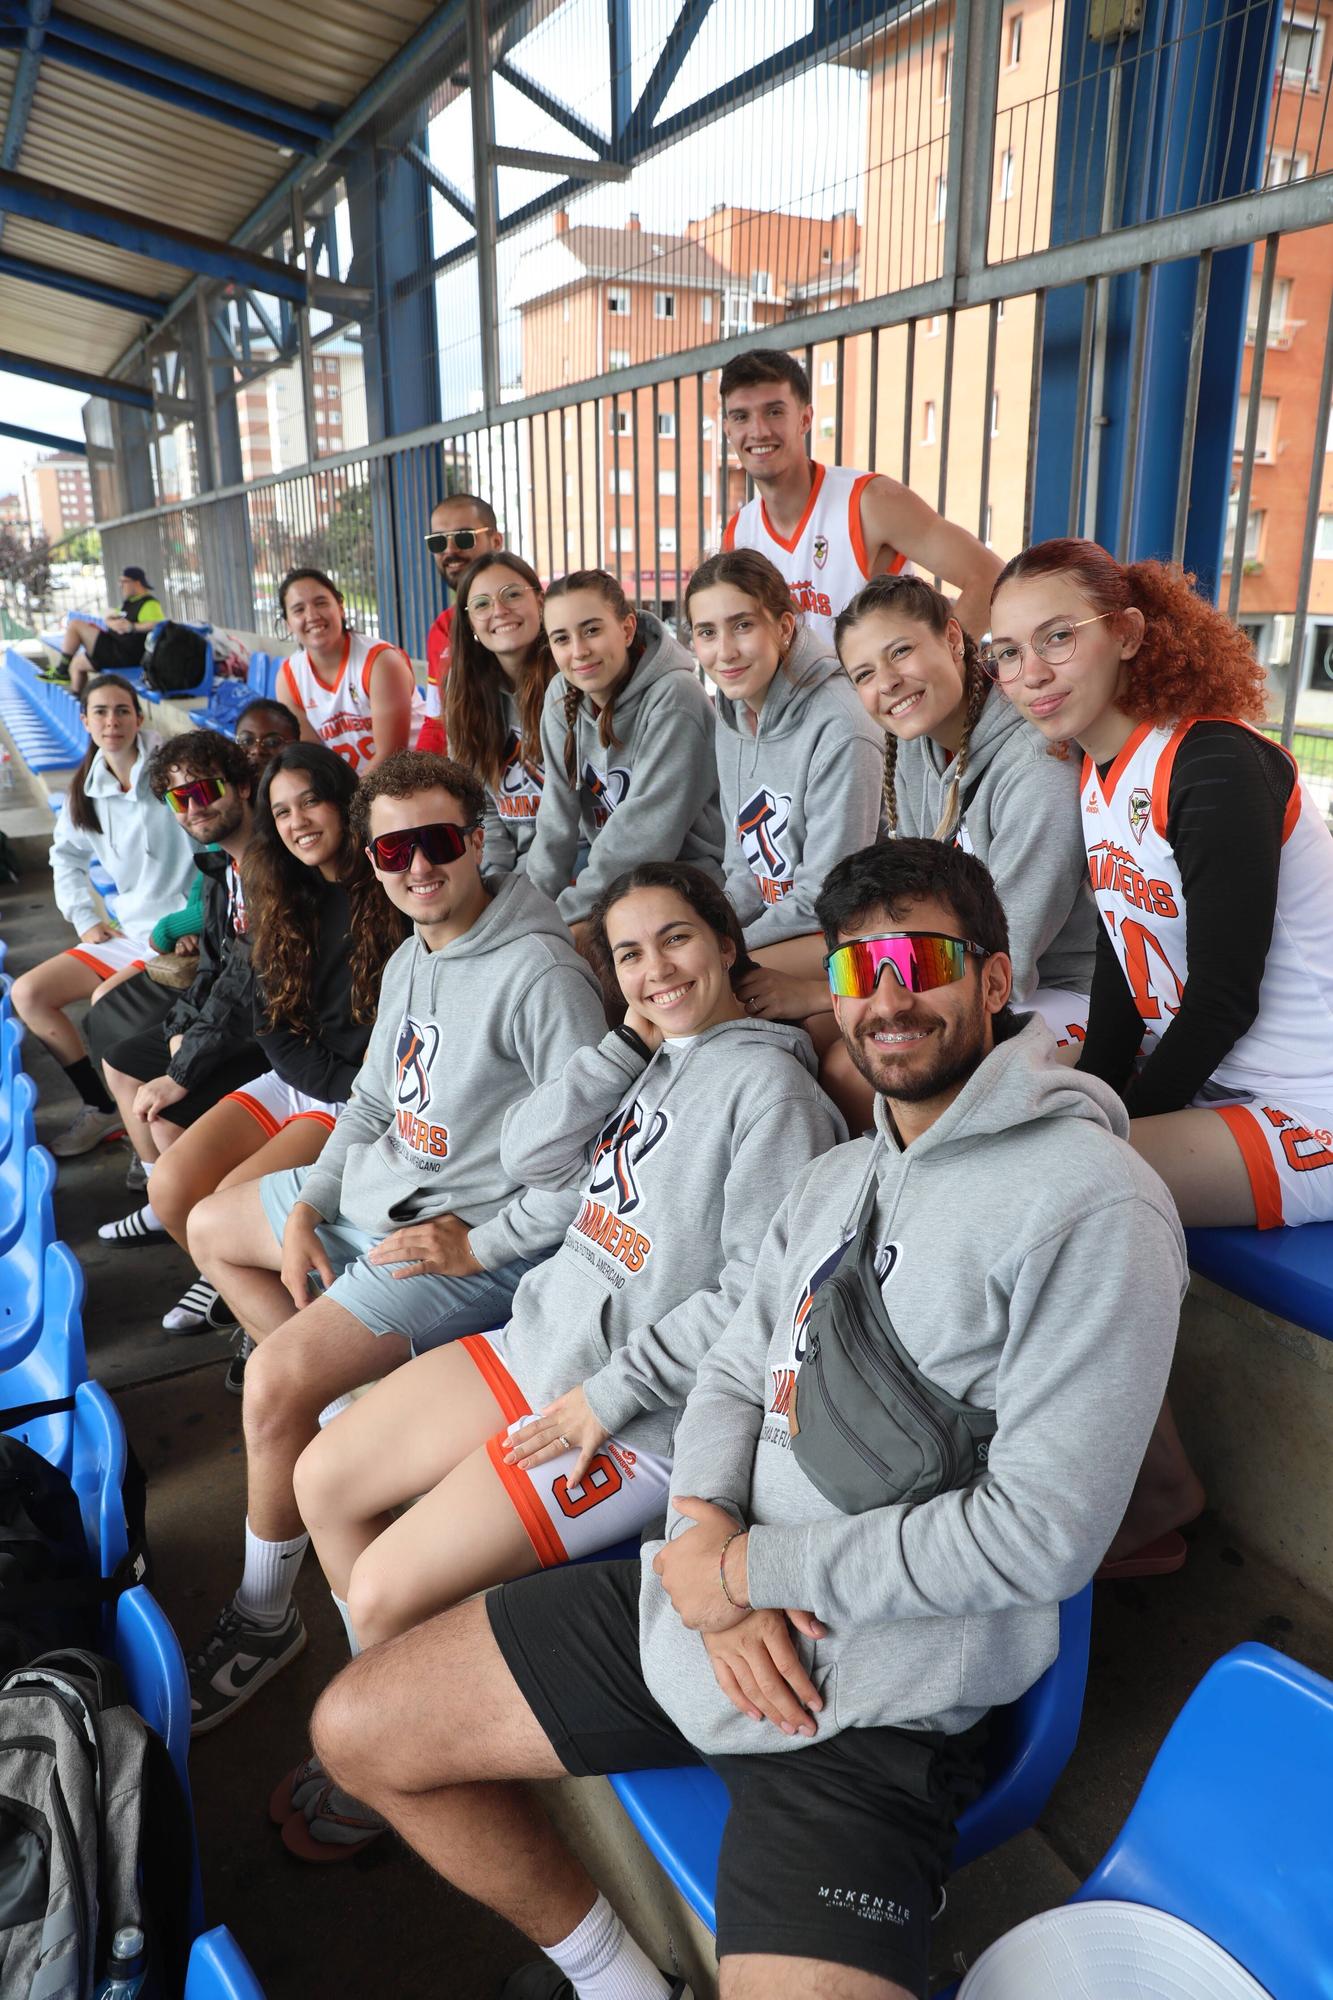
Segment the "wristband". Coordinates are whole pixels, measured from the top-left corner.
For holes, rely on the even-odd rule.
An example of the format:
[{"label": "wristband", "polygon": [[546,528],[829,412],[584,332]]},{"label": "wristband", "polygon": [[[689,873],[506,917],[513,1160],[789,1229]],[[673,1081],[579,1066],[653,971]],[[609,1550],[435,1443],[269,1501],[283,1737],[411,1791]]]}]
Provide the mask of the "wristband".
[{"label": "wristband", "polygon": [[722,1592],[727,1602],[732,1608],[748,1612],[752,1607],[748,1601],[744,1603],[738,1602],[732,1595],[725,1576],[725,1556],[733,1542],[744,1537],[749,1530],[739,1527],[727,1537],[721,1548],[719,1562],[719,1581]]},{"label": "wristband", "polygon": [[620,1023],[611,1031],[646,1063],[651,1060],[652,1053],[637,1032]]}]

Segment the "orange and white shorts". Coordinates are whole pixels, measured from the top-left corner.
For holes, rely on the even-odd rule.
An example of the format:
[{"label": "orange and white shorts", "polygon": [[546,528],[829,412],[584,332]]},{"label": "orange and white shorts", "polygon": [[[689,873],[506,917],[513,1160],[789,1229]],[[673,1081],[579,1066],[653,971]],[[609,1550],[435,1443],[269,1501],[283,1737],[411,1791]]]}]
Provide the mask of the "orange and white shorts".
[{"label": "orange and white shorts", "polygon": [[1244,1102],[1201,1105],[1223,1119],[1240,1148],[1250,1182],[1259,1229],[1333,1221],[1333,1108],[1290,1108],[1285,1104],[1251,1098]]},{"label": "orange and white shorts", "polygon": [[500,1405],[508,1427],[487,1441],[487,1454],[515,1508],[543,1569],[594,1554],[641,1533],[647,1525],[665,1518],[672,1463],[656,1453],[628,1447],[612,1437],[599,1449],[580,1485],[570,1481],[579,1453],[574,1448],[527,1471],[504,1461],[511,1437],[536,1415],[496,1350],[504,1334],[464,1336],[457,1344],[467,1352]]},{"label": "orange and white shorts", "polygon": [[65,953],[96,972],[102,980],[128,968],[141,970],[152,956],[156,955],[148,942],[118,932],[110,938],[92,943],[80,942]]},{"label": "orange and white shorts", "polygon": [[243,1089],[229,1093],[226,1100],[240,1104],[258,1123],[267,1138],[272,1138],[286,1125],[299,1118],[316,1119],[331,1132],[342,1105],[315,1098],[285,1083],[276,1071],[271,1070],[250,1081]]}]

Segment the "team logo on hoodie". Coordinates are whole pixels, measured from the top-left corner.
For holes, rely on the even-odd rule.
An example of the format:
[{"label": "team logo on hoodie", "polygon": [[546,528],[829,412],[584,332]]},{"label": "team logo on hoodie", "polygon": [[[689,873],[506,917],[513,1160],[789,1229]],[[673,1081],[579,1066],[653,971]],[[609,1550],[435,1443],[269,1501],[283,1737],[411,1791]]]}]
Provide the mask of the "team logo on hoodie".
[{"label": "team logo on hoodie", "polygon": [[575,1246],[620,1288],[624,1282],[623,1271],[633,1274],[642,1269],[653,1247],[651,1239],[635,1227],[632,1217],[640,1210],[643,1198],[638,1176],[645,1160],[660,1144],[671,1127],[670,1114],[661,1107],[646,1116],[636,1098],[622,1108],[604,1126],[595,1145],[581,1209],[571,1228]]},{"label": "team logo on hoodie", "polygon": [[738,809],[737,836],[746,860],[755,878],[765,904],[777,904],[794,888],[792,861],[782,844],[789,822],[792,803],[790,795],[776,795],[764,788]]},{"label": "team logo on hoodie", "polygon": [[631,773],[622,767],[610,767],[605,773],[599,772],[589,759],[585,763],[582,782],[592,801],[594,825],[599,829],[605,825],[615,810],[623,803],[629,792]]},{"label": "team logo on hoodie", "polygon": [[1137,841],[1141,844],[1144,833],[1148,825],[1151,811],[1151,795],[1147,787],[1136,787],[1130,793],[1128,801],[1128,813],[1130,828]]},{"label": "team logo on hoodie", "polygon": [[405,1012],[400,1025],[395,1050],[396,1140],[416,1155],[438,1160],[448,1153],[448,1131],[444,1125],[431,1122],[422,1116],[430,1102],[432,1069],[440,1044],[440,1029],[434,1022],[421,1023]]},{"label": "team logo on hoodie", "polygon": [[825,566],[828,555],[828,538],[822,535],[816,535],[813,544],[813,560],[816,568],[821,569]]},{"label": "team logo on hoodie", "polygon": [[[847,1246],[844,1239],[819,1260],[797,1298],[792,1313],[788,1359],[783,1363],[769,1365],[770,1396],[761,1441],[790,1445],[790,1413],[797,1377],[807,1354],[809,1318],[817,1292],[837,1267]],[[889,1243],[880,1246],[876,1252],[875,1271],[881,1283],[888,1278],[899,1260],[899,1245]]]},{"label": "team logo on hoodie", "polygon": [[521,738],[517,731],[510,731],[502,754],[500,783],[496,801],[498,815],[503,820],[531,820],[535,818],[542,794],[544,772],[541,766],[523,758]]}]

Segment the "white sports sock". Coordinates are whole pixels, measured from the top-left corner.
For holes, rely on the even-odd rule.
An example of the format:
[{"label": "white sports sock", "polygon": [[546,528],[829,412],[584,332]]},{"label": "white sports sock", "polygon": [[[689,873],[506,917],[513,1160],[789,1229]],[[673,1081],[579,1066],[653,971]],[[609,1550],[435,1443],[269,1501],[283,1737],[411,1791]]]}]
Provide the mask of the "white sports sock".
[{"label": "white sports sock", "polygon": [[346,1410],[351,1408],[355,1399],[349,1393],[336,1398],[319,1412],[318,1422],[321,1430]]},{"label": "white sports sock", "polygon": [[309,1535],[305,1533],[286,1541],[265,1541],[255,1535],[247,1520],[245,1542],[245,1563],[242,1581],[234,1600],[236,1608],[248,1619],[257,1624],[276,1626],[286,1617],[296,1576],[309,1543]]},{"label": "white sports sock", "polygon": [[342,1620],[348,1641],[350,1654],[353,1659],[358,1657],[362,1649],[351,1623],[349,1609],[346,1602],[331,1591],[332,1600]]},{"label": "white sports sock", "polygon": [[544,1947],[547,1954],[572,1983],[580,2000],[666,2000],[669,1984],[626,1931],[624,1924],[600,1892],[592,1908],[572,1933],[557,1944]]},{"label": "white sports sock", "polygon": [[146,1177],[150,1177],[153,1170],[157,1162],[155,1158],[146,1160],[141,1158],[139,1162],[144,1172]]},{"label": "white sports sock", "polygon": [[164,1231],[164,1226],[150,1202],[143,1205],[139,1212],[139,1216],[146,1228],[156,1231]]}]

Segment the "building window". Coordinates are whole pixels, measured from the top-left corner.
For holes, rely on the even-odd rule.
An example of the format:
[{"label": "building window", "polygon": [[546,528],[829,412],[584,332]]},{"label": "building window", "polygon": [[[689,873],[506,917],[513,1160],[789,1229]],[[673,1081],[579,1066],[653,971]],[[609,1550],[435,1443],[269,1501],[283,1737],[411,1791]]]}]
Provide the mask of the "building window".
[{"label": "building window", "polygon": [[628,496],[632,496],[634,491],[634,475],[631,469],[613,469],[611,476],[610,485],[612,493]]},{"label": "building window", "polygon": [[993,391],[991,397],[990,420],[990,433],[992,437],[998,436],[1000,416],[1000,401],[998,392]]},{"label": "building window", "polygon": [[1317,92],[1321,87],[1323,25],[1313,14],[1293,12],[1287,16],[1280,30],[1278,65],[1280,81],[1283,86]]},{"label": "building window", "polygon": [[710,325],[712,321],[712,314],[713,302],[711,294],[705,293],[701,300],[701,324]]},{"label": "building window", "polygon": [[565,323],[570,322],[572,309],[570,297],[566,296],[563,302],[563,319]]},{"label": "building window", "polygon": [[[1261,396],[1255,448],[1255,462],[1271,463],[1275,457],[1275,433],[1279,402],[1277,397]],[[1243,457],[1249,412],[1249,397],[1244,396],[1238,409],[1232,456]]]},{"label": "building window", "polygon": [[674,497],[676,493],[676,475],[674,470],[663,470],[658,472],[657,485],[657,490],[660,496],[667,497]]},{"label": "building window", "polygon": [[1000,168],[999,191],[998,197],[1000,201],[1007,202],[1012,199],[1014,182],[1014,156],[1011,150],[1005,150],[1001,157]]},{"label": "building window", "polygon": [[1007,47],[1007,66],[1011,68],[1016,67],[1021,61],[1023,17],[1021,13],[1011,16],[1008,26]]},{"label": "building window", "polygon": [[933,218],[936,223],[942,223],[946,218],[948,200],[947,177],[942,174],[937,176],[935,181]]},{"label": "building window", "polygon": [[[1260,560],[1265,518],[1265,511],[1261,509],[1250,509],[1247,519],[1243,560],[1249,563]],[[1225,565],[1230,566],[1236,531],[1238,508],[1238,497],[1232,494],[1228,503],[1227,531],[1224,558]]]},{"label": "building window", "polygon": [[948,46],[938,55],[936,63],[936,96],[941,99],[949,97],[951,89],[952,57],[952,46]]},{"label": "building window", "polygon": [[632,412],[627,408],[613,406],[610,416],[610,428],[613,435],[626,436],[632,435]]},{"label": "building window", "polygon": [[660,320],[670,320],[676,317],[676,302],[674,292],[659,291],[654,293],[654,318]]},{"label": "building window", "polygon": [[612,348],[608,354],[608,368],[612,370],[628,367],[630,362],[629,350]]},{"label": "building window", "polygon": [[1333,561],[1333,513],[1321,513],[1318,517],[1314,554],[1316,560]]},{"label": "building window", "polygon": [[821,418],[820,427],[820,436],[824,439],[832,439],[834,435],[834,420],[832,416]]},{"label": "building window", "polygon": [[607,297],[608,311],[612,314],[628,316],[631,310],[631,294],[628,287],[609,287]]},{"label": "building window", "polygon": [[663,412],[658,415],[656,428],[658,437],[665,439],[674,439],[676,435],[676,420],[674,412]]},{"label": "building window", "polygon": [[985,510],[983,541],[988,548],[992,547],[993,524],[993,506],[988,503]]},{"label": "building window", "polygon": [[933,400],[924,401],[923,412],[921,442],[925,445],[934,445],[936,441],[936,406]]},{"label": "building window", "polygon": [[1310,157],[1308,153],[1273,152],[1270,156],[1267,167],[1265,183],[1268,187],[1281,186],[1308,178],[1310,171]]},{"label": "building window", "polygon": [[[1274,281],[1270,302],[1267,344],[1269,348],[1284,348],[1289,346],[1292,332],[1290,310],[1292,283],[1291,278],[1279,278]],[[1246,343],[1252,345],[1257,335],[1262,277],[1260,272],[1252,273],[1245,336]]]},{"label": "building window", "polygon": [[772,296],[772,280],[771,273],[767,271],[756,271],[754,275],[754,293],[757,298],[768,298]]},{"label": "building window", "polygon": [[832,260],[832,252],[830,246],[824,246],[821,251],[821,262],[825,264],[831,264]]},{"label": "building window", "polygon": [[702,488],[703,495],[705,499],[711,498],[712,492],[712,474],[706,470],[703,475]]},{"label": "building window", "polygon": [[821,384],[825,386],[832,386],[836,379],[836,363],[834,359],[826,359],[821,362],[820,377]]},{"label": "building window", "polygon": [[928,337],[938,337],[942,327],[942,316],[933,314],[926,323],[926,332]]},{"label": "building window", "polygon": [[658,548],[660,553],[675,554],[677,550],[677,537],[674,525],[663,524],[658,536]]}]

